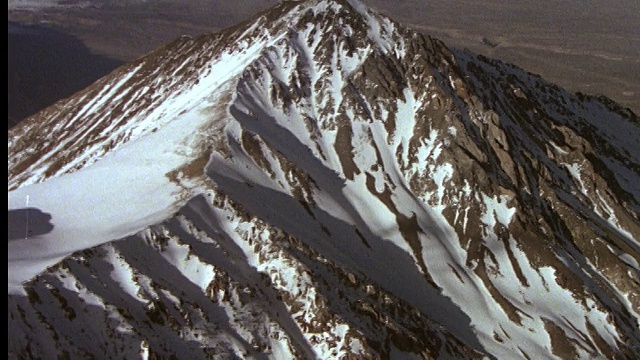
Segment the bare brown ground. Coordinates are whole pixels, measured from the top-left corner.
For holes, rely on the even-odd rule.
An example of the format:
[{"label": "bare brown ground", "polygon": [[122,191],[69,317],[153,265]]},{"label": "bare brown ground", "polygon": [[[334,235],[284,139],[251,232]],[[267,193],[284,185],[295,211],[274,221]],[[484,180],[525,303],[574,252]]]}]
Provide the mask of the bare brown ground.
[{"label": "bare brown ground", "polygon": [[[571,91],[578,91],[593,95],[604,95],[640,114],[640,38],[637,33],[637,26],[640,22],[640,3],[636,0],[622,0],[615,2],[583,2],[576,0],[557,2],[540,2],[491,0],[480,2],[469,0],[392,1],[380,0],[363,0],[366,4],[401,23],[441,39],[450,47],[464,48],[517,65]],[[192,35],[217,31],[236,24],[276,4],[278,0],[231,2],[208,2],[197,0],[189,0],[173,4],[164,1],[161,5],[149,2],[137,5],[37,10],[10,10],[7,19],[18,22],[44,24],[79,37],[96,53],[120,60],[130,61],[181,35]]]},{"label": "bare brown ground", "polygon": [[636,29],[640,21],[640,2],[633,0],[624,0],[617,2],[584,2],[573,0],[558,2],[539,2],[490,0],[480,2],[469,0],[448,1],[442,0],[392,2],[381,0],[364,0],[368,4],[399,22],[420,30],[444,41],[449,47],[466,48],[478,53],[514,64],[530,72],[539,74],[549,81],[574,92],[578,91],[593,95],[604,95],[639,114],[640,108],[640,38]]}]

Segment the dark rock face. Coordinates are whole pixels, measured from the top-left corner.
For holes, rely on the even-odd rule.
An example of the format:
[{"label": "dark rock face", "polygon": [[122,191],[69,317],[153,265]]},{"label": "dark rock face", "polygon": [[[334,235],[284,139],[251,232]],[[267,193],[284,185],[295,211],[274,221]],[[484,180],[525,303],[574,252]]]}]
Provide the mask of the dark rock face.
[{"label": "dark rock face", "polygon": [[[10,352],[37,356],[111,355],[206,358],[215,357],[318,358],[580,358],[595,357],[633,359],[639,355],[639,297],[640,127],[636,116],[602,99],[575,96],[517,67],[463,51],[452,51],[436,39],[421,35],[369,11],[356,1],[287,2],[251,22],[217,35],[181,39],[121,69],[58,106],[78,109],[64,114],[49,108],[10,133],[9,190],[78,171],[156,129],[135,125],[160,112],[163,105],[186,97],[202,105],[193,159],[166,177],[201,194],[186,201],[175,216],[119,241],[78,252],[24,285],[28,297],[9,295]],[[53,142],[34,151],[32,135],[45,132],[70,140],[64,149]],[[87,101],[105,93],[105,89],[114,89],[90,115],[81,113]],[[210,81],[221,63],[233,65],[224,81]],[[94,132],[69,134],[65,124],[88,125]],[[174,107],[158,116],[157,125],[186,109]],[[93,336],[77,334],[87,328]]]}]

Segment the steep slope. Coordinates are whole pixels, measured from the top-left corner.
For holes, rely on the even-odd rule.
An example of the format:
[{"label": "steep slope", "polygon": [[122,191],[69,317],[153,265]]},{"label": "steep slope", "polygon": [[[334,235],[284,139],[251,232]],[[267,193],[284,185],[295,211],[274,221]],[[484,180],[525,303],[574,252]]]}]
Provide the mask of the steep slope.
[{"label": "steep slope", "polygon": [[9,133],[9,352],[22,357],[88,357],[269,358],[609,358],[632,359],[640,356],[640,218],[640,124],[636,116],[600,99],[570,94],[521,69],[463,51],[451,51],[438,40],[420,35],[370,11],[356,1],[286,2],[248,23],[219,34],[180,39],[109,75],[84,91],[28,119]]}]

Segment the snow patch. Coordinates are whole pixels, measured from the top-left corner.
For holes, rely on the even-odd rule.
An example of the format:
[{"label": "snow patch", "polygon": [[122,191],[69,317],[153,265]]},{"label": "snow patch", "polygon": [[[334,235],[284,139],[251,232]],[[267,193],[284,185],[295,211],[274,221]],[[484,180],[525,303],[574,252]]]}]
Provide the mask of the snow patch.
[{"label": "snow patch", "polygon": [[508,207],[507,203],[510,199],[509,196],[505,195],[490,197],[481,192],[482,200],[485,210],[481,218],[481,220],[484,224],[490,227],[494,227],[496,225],[496,221],[506,227],[508,227],[516,211],[516,207],[510,208]]},{"label": "snow patch", "polygon": [[125,292],[135,299],[144,304],[145,304],[149,301],[142,294],[136,280],[137,276],[138,276],[130,266],[119,254],[111,244],[108,244],[102,247],[106,252],[105,260],[113,266],[113,269],[110,276],[122,289]]},{"label": "snow patch", "polygon": [[588,192],[584,183],[581,178],[581,171],[582,165],[575,163],[574,163],[570,165],[568,164],[563,164],[567,169],[573,178],[577,181],[580,186],[580,190],[584,195],[588,196]]}]

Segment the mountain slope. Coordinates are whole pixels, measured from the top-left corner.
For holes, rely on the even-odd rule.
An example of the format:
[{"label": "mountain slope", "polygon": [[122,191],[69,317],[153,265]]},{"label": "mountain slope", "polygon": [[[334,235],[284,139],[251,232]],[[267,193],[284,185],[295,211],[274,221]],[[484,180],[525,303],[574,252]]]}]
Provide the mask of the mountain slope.
[{"label": "mountain slope", "polygon": [[10,352],[25,357],[130,356],[196,358],[483,358],[636,358],[640,347],[640,245],[640,128],[637,116],[601,99],[571,94],[513,66],[445,46],[369,11],[357,1],[286,2],[255,19],[219,34],[180,39],[115,72],[80,93],[37,114],[9,133],[9,222],[9,283]]}]

